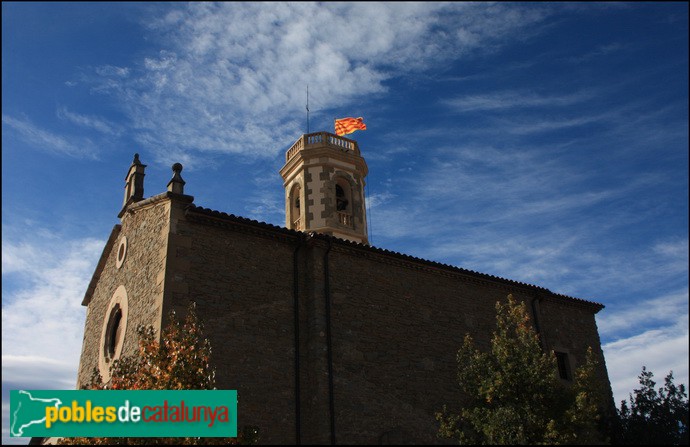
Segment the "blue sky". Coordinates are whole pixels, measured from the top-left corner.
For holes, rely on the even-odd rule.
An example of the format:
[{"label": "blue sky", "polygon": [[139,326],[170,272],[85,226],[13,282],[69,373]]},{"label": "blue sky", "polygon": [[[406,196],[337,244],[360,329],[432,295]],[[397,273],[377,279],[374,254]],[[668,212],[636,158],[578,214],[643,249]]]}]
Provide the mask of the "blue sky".
[{"label": "blue sky", "polygon": [[659,382],[672,369],[677,382],[688,383],[688,3],[295,3],[2,3],[2,358],[3,442],[7,442],[7,395],[9,389],[74,388],[86,309],[79,305],[122,203],[124,176],[135,151],[147,165],[145,195],[164,192],[174,162],[182,162],[186,189],[197,205],[284,226],[284,195],[279,174],[286,150],[306,129],[306,89],[309,85],[310,131],[333,131],[333,117],[362,116],[369,129],[353,133],[368,164],[371,241],[375,246],[543,287],[606,305],[596,318],[617,403],[633,390],[643,364],[653,371]]}]

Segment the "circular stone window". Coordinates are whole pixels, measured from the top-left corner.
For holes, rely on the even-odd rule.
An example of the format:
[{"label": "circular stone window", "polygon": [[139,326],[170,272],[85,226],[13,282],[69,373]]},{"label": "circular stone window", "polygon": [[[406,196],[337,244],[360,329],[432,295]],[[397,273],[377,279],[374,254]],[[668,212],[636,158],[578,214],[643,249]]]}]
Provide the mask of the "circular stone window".
[{"label": "circular stone window", "polygon": [[127,293],[125,288],[122,284],[114,293],[106,310],[103,321],[102,332],[99,348],[99,369],[102,379],[107,382],[110,378],[110,369],[114,361],[118,359],[122,352],[127,325],[128,303]]},{"label": "circular stone window", "polygon": [[127,252],[127,240],[126,236],[122,236],[122,237],[118,246],[117,253],[116,264],[116,268],[121,268],[125,259]]}]

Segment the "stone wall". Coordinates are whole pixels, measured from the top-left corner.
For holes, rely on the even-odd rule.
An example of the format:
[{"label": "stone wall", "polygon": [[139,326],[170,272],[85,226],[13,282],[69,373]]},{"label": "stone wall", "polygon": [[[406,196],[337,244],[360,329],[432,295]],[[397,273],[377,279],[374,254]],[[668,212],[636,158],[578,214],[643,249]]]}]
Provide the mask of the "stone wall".
[{"label": "stone wall", "polygon": [[[133,212],[124,214],[120,228],[116,227],[117,234],[113,235],[115,244],[107,246],[95,275],[97,280],[87,293],[83,304],[88,306],[78,378],[78,387],[90,382],[92,372],[98,364],[99,353],[103,348],[101,338],[105,315],[112,296],[119,286],[124,285],[128,296],[128,318],[122,355],[128,355],[136,352],[138,345],[136,330],[139,325],[152,325],[160,330],[161,301],[165,262],[166,236],[169,218],[169,202],[149,200],[131,207]],[[116,267],[117,253],[122,236],[127,238],[127,250],[121,269]]]},{"label": "stone wall", "polygon": [[[601,365],[599,376],[602,382],[610,391],[610,385],[599,335],[595,319],[591,312],[584,308],[571,304],[567,301],[556,296],[544,298],[540,303],[539,314],[542,333],[542,338],[546,344],[547,349],[567,353],[570,361],[570,369],[573,373],[576,367],[585,362],[587,349],[591,346]],[[615,406],[611,397],[611,404]]]},{"label": "stone wall", "polygon": [[233,232],[221,225],[188,221],[182,218],[174,224],[175,232],[171,237],[171,251],[176,258],[177,268],[169,269],[169,275],[178,279],[171,297],[176,311],[183,313],[191,299],[195,301],[198,313],[213,347],[212,360],[216,368],[218,389],[238,389],[238,425],[259,425],[262,433],[262,443],[290,443],[295,439],[294,400],[294,347],[292,286],[293,282],[293,247],[288,243],[237,228]]}]

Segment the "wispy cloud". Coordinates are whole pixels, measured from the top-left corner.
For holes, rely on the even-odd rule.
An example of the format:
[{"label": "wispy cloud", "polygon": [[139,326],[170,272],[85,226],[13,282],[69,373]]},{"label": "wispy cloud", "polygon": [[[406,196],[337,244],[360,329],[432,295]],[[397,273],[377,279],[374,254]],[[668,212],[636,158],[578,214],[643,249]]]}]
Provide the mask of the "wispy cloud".
[{"label": "wispy cloud", "polygon": [[489,110],[502,110],[520,108],[549,107],[562,107],[580,103],[592,98],[593,93],[589,91],[584,91],[576,93],[564,95],[552,95],[538,94],[533,92],[519,91],[505,91],[481,95],[469,95],[451,98],[441,102],[457,112],[465,112]]},{"label": "wispy cloud", "polygon": [[595,49],[587,53],[578,56],[574,56],[563,59],[569,63],[575,64],[579,64],[587,61],[591,59],[600,57],[609,56],[614,53],[618,53],[627,49],[627,45],[616,42],[611,43],[597,46]]},{"label": "wispy cloud", "polygon": [[280,200],[282,197],[278,198],[275,194],[268,192],[263,193],[255,193],[252,197],[248,199],[248,204],[246,211],[248,212],[247,217],[261,221],[274,224],[281,226],[285,226],[285,219],[284,221],[285,210],[284,201]]},{"label": "wispy cloud", "polygon": [[96,69],[95,89],[115,95],[133,124],[137,140],[167,162],[169,152],[179,151],[194,154],[214,152],[245,154],[258,158],[274,156],[300,132],[303,120],[295,118],[295,112],[304,108],[304,87],[308,84],[312,96],[319,104],[314,115],[335,113],[360,98],[385,92],[387,79],[442,63],[448,59],[479,52],[489,52],[514,39],[526,38],[534,32],[530,26],[546,18],[548,9],[537,6],[523,7],[499,4],[439,3],[369,3],[365,4],[331,3],[223,3],[217,4],[193,3],[173,10],[148,25],[152,33],[165,37],[166,43],[159,53],[145,56],[141,62],[130,67],[103,66]]},{"label": "wispy cloud", "polygon": [[117,136],[122,133],[122,128],[118,125],[100,117],[84,115],[69,111],[66,107],[62,107],[57,110],[57,117],[83,127],[92,129],[107,135]]},{"label": "wispy cloud", "polygon": [[654,246],[654,251],[658,253],[678,260],[680,266],[687,267],[689,255],[688,248],[689,244],[687,239],[676,239],[678,240],[660,242]]},{"label": "wispy cloud", "polygon": [[130,69],[126,67],[120,67],[109,65],[102,65],[104,66],[99,66],[95,68],[96,73],[102,76],[110,76],[120,78],[127,78],[130,73]]},{"label": "wispy cloud", "polygon": [[[616,305],[609,311],[603,313],[598,319],[600,332],[603,337],[609,338],[613,335],[637,333],[640,327],[650,328],[662,326],[674,326],[683,315],[688,316],[688,290],[686,289],[669,294],[653,298],[646,299],[644,303],[645,311],[640,311],[640,302]],[[619,336],[615,338],[623,338]]]},{"label": "wispy cloud", "polygon": [[28,120],[15,118],[8,115],[2,114],[2,120],[3,124],[10,127],[21,139],[33,147],[42,151],[59,155],[66,155],[72,157],[93,159],[97,158],[97,151],[94,144],[88,139],[80,137],[73,138],[60,135],[39,128]]},{"label": "wispy cloud", "polygon": [[367,197],[367,204],[370,208],[375,209],[379,208],[381,205],[390,201],[396,197],[396,195],[390,192],[384,192],[380,193],[372,194]]},{"label": "wispy cloud", "polygon": [[573,117],[555,118],[557,119],[540,117],[529,119],[513,120],[512,124],[508,126],[504,126],[505,131],[520,135],[526,135],[538,133],[560,131],[588,125],[600,123],[606,115],[596,116],[587,114]]}]

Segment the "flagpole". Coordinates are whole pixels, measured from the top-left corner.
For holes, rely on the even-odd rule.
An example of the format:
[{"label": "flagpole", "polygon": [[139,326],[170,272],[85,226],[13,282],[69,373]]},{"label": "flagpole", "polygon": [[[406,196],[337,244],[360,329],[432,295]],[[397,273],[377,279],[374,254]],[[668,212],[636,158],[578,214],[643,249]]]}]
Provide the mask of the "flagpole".
[{"label": "flagpole", "polygon": [[307,121],[307,133],[308,135],[310,130],[309,125],[309,98],[308,85],[307,83],[306,96],[307,100],[306,103]]}]

